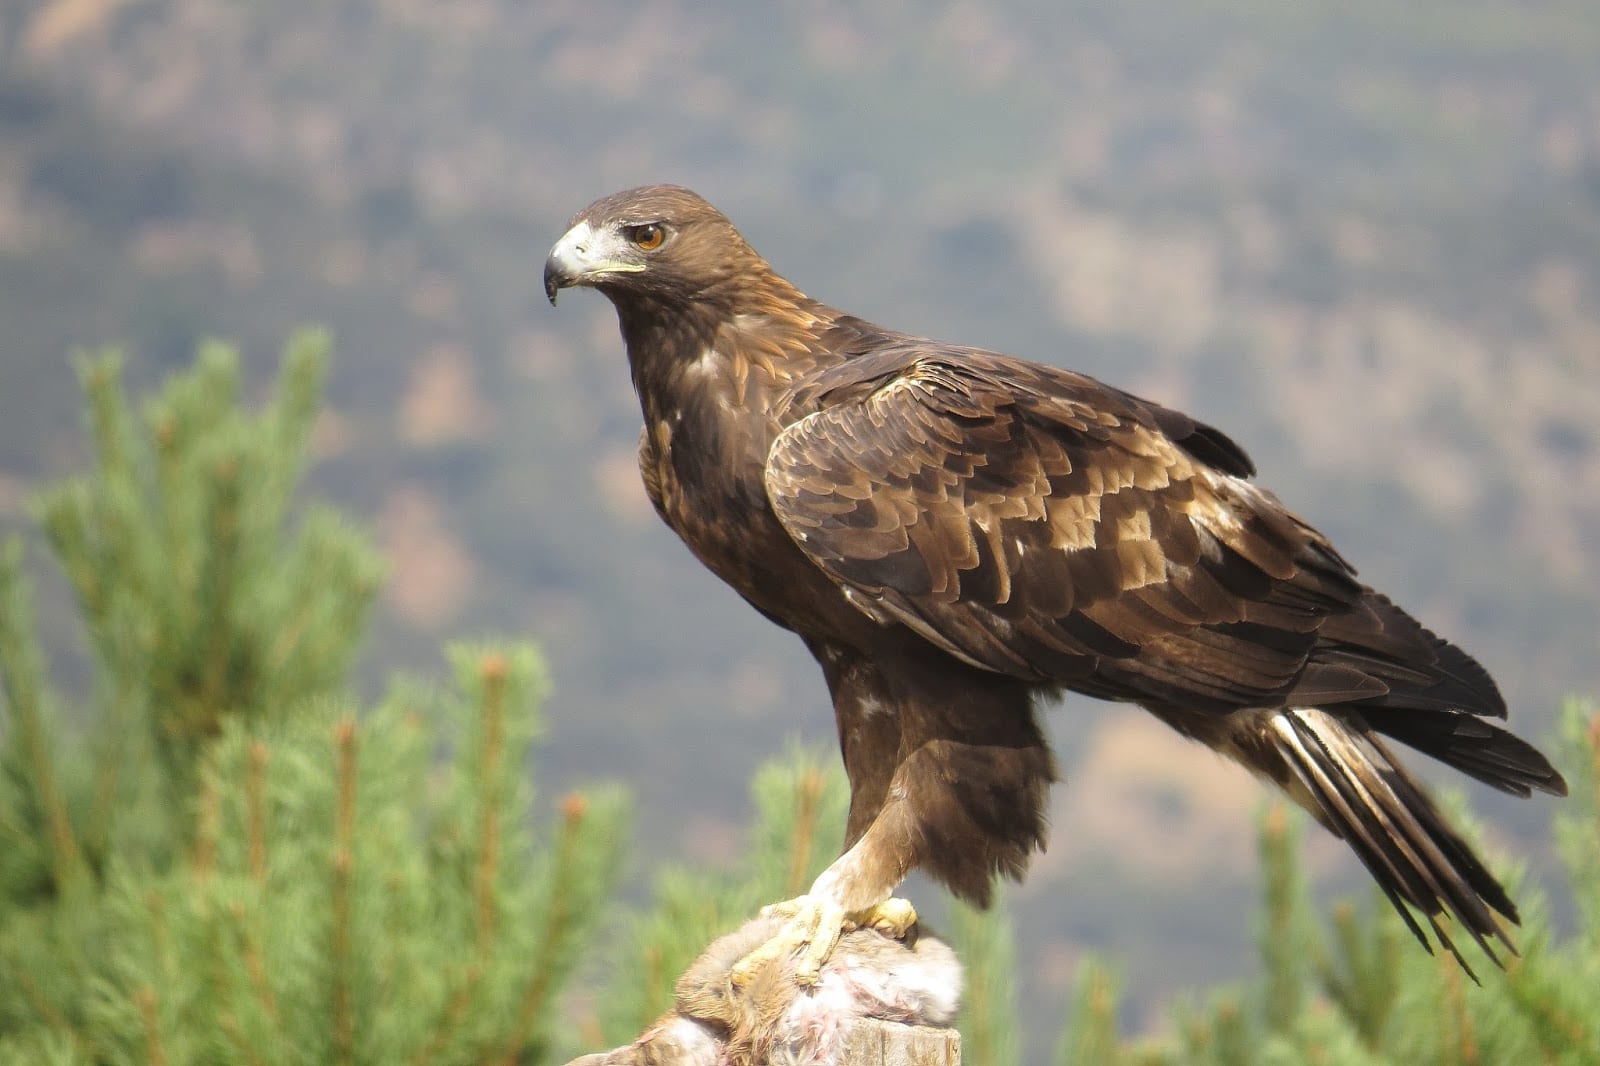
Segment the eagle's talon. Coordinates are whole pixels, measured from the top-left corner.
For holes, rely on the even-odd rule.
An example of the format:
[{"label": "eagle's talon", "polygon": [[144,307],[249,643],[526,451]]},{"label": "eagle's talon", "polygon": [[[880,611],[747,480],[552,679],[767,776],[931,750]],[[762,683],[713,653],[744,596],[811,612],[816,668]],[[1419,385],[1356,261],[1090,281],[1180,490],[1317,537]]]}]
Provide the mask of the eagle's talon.
[{"label": "eagle's talon", "polygon": [[891,897],[878,904],[847,916],[846,921],[852,928],[871,928],[890,939],[899,940],[910,939],[914,942],[918,916],[912,904],[904,898]]},{"label": "eagle's talon", "polygon": [[816,985],[821,968],[833,951],[849,920],[837,904],[824,897],[805,895],[763,907],[760,913],[764,917],[783,918],[783,924],[775,935],[752,951],[731,968],[730,977],[735,988],[743,988],[768,965],[794,954],[794,981],[803,986]]}]

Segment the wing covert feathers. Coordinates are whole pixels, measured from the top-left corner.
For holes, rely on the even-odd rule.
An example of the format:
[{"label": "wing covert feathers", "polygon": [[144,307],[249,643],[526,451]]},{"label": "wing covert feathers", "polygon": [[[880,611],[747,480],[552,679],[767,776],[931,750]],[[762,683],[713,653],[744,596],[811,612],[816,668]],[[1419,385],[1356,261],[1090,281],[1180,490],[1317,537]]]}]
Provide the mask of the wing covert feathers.
[{"label": "wing covert feathers", "polygon": [[1350,705],[1370,709],[1373,726],[1510,792],[1542,787],[1543,759],[1502,730],[1462,724],[1448,712],[1503,718],[1506,704],[1482,666],[1355,579],[1354,571],[1323,536],[1247,480],[1250,460],[1229,439],[1192,419],[1079,375],[987,353],[888,335],[876,349],[808,378],[785,402],[796,416],[769,450],[764,478],[771,508],[795,543],[863,612],[885,624],[901,623],[968,664],[1030,681],[1063,684],[1104,697],[1223,713],[1242,707]]},{"label": "wing covert feathers", "polygon": [[[797,545],[873,618],[904,623],[966,662],[1027,680],[1109,685],[1104,694],[1137,700],[1183,697],[1218,709],[1285,702],[1304,672],[1322,620],[1359,602],[1365,591],[1326,540],[1241,476],[1250,470],[1248,458],[1220,432],[1076,374],[975,351],[906,343],[823,371],[790,399],[800,414],[778,437],[768,455],[764,479],[774,512]],[[1352,696],[1379,694],[1356,670],[1329,664],[1314,680]]]}]

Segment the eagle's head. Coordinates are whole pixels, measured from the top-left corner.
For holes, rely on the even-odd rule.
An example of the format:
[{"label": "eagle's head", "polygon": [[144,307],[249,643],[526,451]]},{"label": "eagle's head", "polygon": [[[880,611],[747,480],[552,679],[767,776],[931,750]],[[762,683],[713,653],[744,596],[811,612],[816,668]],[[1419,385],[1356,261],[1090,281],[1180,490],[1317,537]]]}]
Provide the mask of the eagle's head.
[{"label": "eagle's head", "polygon": [[617,303],[640,297],[657,301],[704,300],[739,277],[767,273],[767,266],[719,211],[694,192],[676,185],[651,185],[623,191],[598,200],[577,214],[550,252],[544,268],[544,290],[553,305],[560,289],[578,285],[597,288]]}]

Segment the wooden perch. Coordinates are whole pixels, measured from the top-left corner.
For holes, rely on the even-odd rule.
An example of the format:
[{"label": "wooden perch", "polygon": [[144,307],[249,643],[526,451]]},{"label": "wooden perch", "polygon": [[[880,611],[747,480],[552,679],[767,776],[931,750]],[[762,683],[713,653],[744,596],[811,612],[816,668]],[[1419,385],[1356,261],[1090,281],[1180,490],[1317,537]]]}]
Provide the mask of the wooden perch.
[{"label": "wooden perch", "polygon": [[961,1066],[961,1045],[959,1033],[952,1029],[912,1026],[869,1018],[857,1021],[849,1034],[841,1066]]}]

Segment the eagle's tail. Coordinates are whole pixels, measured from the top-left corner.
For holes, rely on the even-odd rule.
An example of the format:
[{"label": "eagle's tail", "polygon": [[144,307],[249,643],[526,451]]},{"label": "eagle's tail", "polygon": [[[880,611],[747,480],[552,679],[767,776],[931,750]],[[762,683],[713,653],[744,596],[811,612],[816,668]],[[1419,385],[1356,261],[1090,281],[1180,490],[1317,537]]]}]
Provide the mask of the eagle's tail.
[{"label": "eagle's tail", "polygon": [[1286,708],[1268,713],[1266,734],[1289,771],[1288,791],[1326,826],[1349,843],[1420,941],[1431,951],[1431,945],[1407,903],[1423,914],[1438,941],[1455,956],[1469,975],[1473,973],[1440,923],[1441,914],[1451,914],[1497,965],[1504,965],[1491,942],[1497,941],[1514,956],[1517,950],[1496,915],[1517,924],[1518,911],[1502,885],[1446,820],[1423,787],[1392,754],[1359,711]]}]

